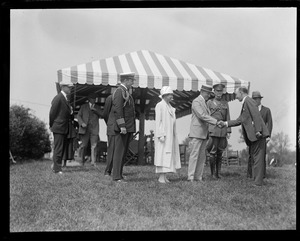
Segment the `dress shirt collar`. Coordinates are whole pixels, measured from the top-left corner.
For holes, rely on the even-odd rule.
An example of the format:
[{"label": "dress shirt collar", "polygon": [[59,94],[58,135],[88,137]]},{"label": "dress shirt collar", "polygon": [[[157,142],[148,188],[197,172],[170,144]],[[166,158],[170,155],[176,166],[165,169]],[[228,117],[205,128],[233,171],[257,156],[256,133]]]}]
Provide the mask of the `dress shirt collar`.
[{"label": "dress shirt collar", "polygon": [[245,100],[245,99],[247,96],[247,95],[243,98],[242,102],[242,106],[244,104]]},{"label": "dress shirt collar", "polygon": [[200,97],[205,101],[204,97],[200,94]]},{"label": "dress shirt collar", "polygon": [[258,108],[259,111],[261,111],[262,105],[259,105]]}]

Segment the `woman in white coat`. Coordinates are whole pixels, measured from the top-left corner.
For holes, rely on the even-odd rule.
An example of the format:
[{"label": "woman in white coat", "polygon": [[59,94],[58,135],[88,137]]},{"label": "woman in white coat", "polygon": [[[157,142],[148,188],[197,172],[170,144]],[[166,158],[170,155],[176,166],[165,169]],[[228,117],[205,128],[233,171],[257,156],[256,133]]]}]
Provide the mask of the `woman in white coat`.
[{"label": "woman in white coat", "polygon": [[173,93],[172,89],[168,86],[163,86],[160,92],[161,94],[159,97],[163,99],[155,106],[155,113],[156,117],[155,119],[156,123],[155,140],[155,152],[154,163],[156,167],[156,173],[160,173],[158,181],[161,183],[165,183],[169,182],[166,176],[167,173],[176,173],[176,169],[180,169],[181,167],[178,138],[176,131],[176,120],[175,109],[170,104],[170,102],[173,98]]}]

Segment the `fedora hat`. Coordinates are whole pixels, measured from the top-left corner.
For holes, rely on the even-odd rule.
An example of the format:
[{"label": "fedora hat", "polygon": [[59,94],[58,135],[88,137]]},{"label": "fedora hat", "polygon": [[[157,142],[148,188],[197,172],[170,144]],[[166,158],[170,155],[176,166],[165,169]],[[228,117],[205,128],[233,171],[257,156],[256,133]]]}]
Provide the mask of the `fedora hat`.
[{"label": "fedora hat", "polygon": [[263,95],[262,97],[259,91],[253,91],[252,94],[252,98],[263,98]]},{"label": "fedora hat", "polygon": [[201,87],[200,92],[202,90],[210,93],[214,93],[212,91],[212,85],[207,85],[203,84]]},{"label": "fedora hat", "polygon": [[160,89],[160,93],[159,97],[162,98],[163,96],[164,95],[169,94],[173,94],[173,92],[170,86],[163,86],[161,90]]}]

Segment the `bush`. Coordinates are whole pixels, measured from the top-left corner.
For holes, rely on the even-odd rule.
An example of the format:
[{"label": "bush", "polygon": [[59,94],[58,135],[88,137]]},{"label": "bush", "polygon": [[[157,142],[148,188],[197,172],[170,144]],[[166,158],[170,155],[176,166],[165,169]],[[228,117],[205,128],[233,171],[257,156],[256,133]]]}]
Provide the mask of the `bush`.
[{"label": "bush", "polygon": [[10,108],[9,133],[10,140],[9,141],[10,146],[10,150],[14,156],[20,159],[38,159],[42,158],[44,154],[50,152],[51,150],[50,136],[46,128],[46,124],[30,113],[31,110],[22,106],[12,105]]}]

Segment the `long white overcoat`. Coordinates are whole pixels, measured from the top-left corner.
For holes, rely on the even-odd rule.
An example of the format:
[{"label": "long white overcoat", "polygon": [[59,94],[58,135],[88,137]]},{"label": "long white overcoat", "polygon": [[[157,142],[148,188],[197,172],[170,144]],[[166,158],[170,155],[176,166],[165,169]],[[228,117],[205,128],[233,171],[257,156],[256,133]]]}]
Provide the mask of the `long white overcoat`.
[{"label": "long white overcoat", "polygon": [[[155,110],[156,117],[155,144],[155,155],[154,162],[155,166],[170,167],[171,165],[172,160],[176,169],[182,168],[181,167],[178,138],[176,128],[176,121],[175,108],[167,104],[166,101],[162,100],[156,105]],[[162,136],[166,137],[164,142],[159,141],[159,137],[163,137]]]}]

